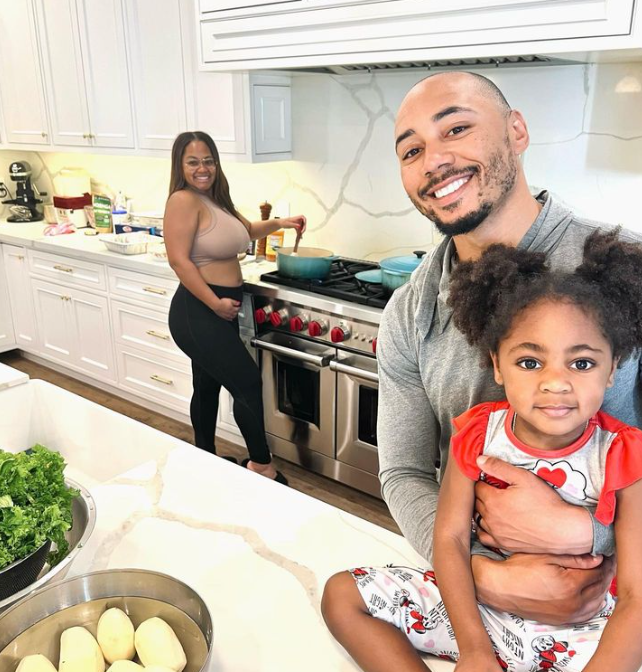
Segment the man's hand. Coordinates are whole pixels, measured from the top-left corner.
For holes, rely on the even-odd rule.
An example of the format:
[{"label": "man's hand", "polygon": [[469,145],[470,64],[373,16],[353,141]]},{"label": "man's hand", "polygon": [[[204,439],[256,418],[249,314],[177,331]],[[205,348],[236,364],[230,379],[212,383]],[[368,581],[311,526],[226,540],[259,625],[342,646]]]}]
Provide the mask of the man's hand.
[{"label": "man's hand", "polygon": [[472,567],[478,600],[496,609],[516,614],[524,618],[555,625],[585,622],[597,613],[602,606],[604,597],[615,574],[616,566],[614,558],[603,558],[599,556],[544,555],[516,554],[503,561],[497,561],[481,556],[472,556]]},{"label": "man's hand", "polygon": [[475,517],[479,541],[486,546],[500,548],[515,553],[548,553],[577,555],[591,552],[593,545],[593,533],[590,515],[584,508],[565,503],[551,486],[534,474],[524,469],[513,466],[497,458],[481,456],[476,463],[484,473],[509,484],[507,488],[501,489],[480,481],[475,486]]}]

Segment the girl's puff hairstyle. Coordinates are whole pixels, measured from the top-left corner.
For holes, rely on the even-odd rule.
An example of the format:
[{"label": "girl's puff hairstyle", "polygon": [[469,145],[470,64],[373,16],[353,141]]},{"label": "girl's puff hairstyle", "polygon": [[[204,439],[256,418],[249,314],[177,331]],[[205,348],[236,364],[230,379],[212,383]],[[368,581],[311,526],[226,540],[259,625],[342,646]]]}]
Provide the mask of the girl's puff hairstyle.
[{"label": "girl's puff hairstyle", "polygon": [[206,144],[215,162],[216,176],[209,195],[214,203],[232,215],[240,219],[239,214],[233,204],[229,191],[229,184],[221,168],[218,150],[213,140],[207,133],[200,131],[188,131],[178,135],[173,144],[171,156],[171,170],[169,196],[171,196],[174,192],[188,188],[185,176],[183,161],[186,148],[191,142],[200,141]]},{"label": "girl's puff hairstyle", "polygon": [[619,239],[620,227],[606,231],[596,230],[586,238],[582,263],[571,273],[550,270],[543,253],[530,252],[498,244],[491,245],[475,262],[462,262],[453,270],[448,303],[453,309],[454,322],[470,344],[479,347],[485,356],[484,362],[488,367],[491,363],[489,353],[497,353],[500,343],[506,336],[520,313],[535,303],[543,300],[568,303],[576,306],[595,319],[602,333],[611,346],[613,355],[622,361],[642,345],[642,245]]}]

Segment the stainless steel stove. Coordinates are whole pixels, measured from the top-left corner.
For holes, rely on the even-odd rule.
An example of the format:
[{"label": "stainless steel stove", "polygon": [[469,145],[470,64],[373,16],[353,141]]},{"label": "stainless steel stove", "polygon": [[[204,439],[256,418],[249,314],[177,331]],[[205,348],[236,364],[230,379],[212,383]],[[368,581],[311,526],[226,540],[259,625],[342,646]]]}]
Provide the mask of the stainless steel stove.
[{"label": "stainless steel stove", "polygon": [[307,468],[371,494],[380,497],[376,432],[378,385],[376,350],[378,327],[387,298],[380,285],[365,284],[354,277],[357,272],[377,268],[374,263],[341,258],[334,261],[328,279],[321,281],[308,281],[281,277],[275,272],[262,275],[260,284],[247,286],[253,301],[255,332],[251,344],[260,354],[258,359],[262,372],[266,427],[268,442],[273,453]]}]

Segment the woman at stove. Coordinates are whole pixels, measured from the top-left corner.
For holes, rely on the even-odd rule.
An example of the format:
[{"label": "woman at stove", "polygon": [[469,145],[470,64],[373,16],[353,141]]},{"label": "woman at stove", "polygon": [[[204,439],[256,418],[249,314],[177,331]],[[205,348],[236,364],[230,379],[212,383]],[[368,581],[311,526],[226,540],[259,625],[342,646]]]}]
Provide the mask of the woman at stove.
[{"label": "woman at stove", "polygon": [[238,313],[243,299],[243,279],[237,255],[246,250],[250,240],[261,238],[281,228],[305,229],[306,219],[300,216],[251,223],[236,210],[230,196],[228,183],[221,167],[218,151],[212,138],[202,131],[180,133],[173,143],[169,196],[165,211],[163,232],[170,265],[181,282],[171,304],[169,316],[170,331],[176,343],[192,361],[193,389],[190,411],[196,446],[216,455],[215,433],[220,387],[225,387],[233,397],[233,414],[247,446],[249,458],[243,461],[243,467],[287,485],[285,477],[274,468],[265,436],[260,371],[239,337]]}]

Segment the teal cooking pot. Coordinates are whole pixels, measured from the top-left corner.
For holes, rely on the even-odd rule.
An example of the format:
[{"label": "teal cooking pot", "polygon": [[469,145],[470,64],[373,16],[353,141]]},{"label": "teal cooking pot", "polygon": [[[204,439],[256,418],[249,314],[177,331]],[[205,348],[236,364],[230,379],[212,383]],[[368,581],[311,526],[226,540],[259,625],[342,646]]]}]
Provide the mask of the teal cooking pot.
[{"label": "teal cooking pot", "polygon": [[324,249],[308,247],[299,247],[297,253],[293,255],[293,247],[275,249],[277,257],[276,258],[278,273],[289,278],[322,280],[328,276],[332,262],[337,258],[331,251]]},{"label": "teal cooking pot", "polygon": [[386,294],[392,294],[393,291],[407,282],[410,278],[413,272],[420,264],[426,251],[416,251],[411,255],[385,258],[379,262],[380,271],[367,271],[358,273],[356,277],[363,282],[367,282],[381,284]]}]

